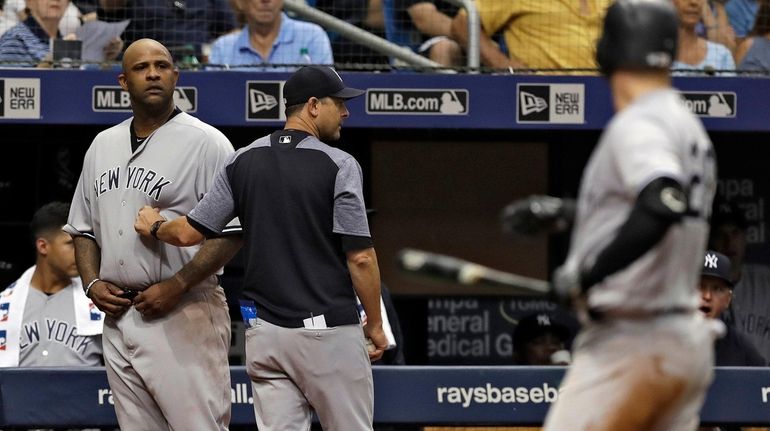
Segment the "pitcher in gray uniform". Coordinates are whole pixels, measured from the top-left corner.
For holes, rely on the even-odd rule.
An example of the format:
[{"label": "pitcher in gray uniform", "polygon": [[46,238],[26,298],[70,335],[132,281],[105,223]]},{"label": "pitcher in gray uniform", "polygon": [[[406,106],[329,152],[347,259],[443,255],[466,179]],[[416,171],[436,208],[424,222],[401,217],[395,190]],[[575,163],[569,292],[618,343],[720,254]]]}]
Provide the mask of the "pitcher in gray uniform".
[{"label": "pitcher in gray uniform", "polygon": [[0,293],[0,367],[69,366],[102,366],[102,351],[101,338],[104,316],[84,294],[78,274],[72,237],[61,229],[66,224],[70,205],[64,202],[51,202],[36,210],[30,225],[36,253],[35,265],[25,271],[21,277]]},{"label": "pitcher in gray uniform", "polygon": [[[188,215],[169,221],[149,205],[141,209],[134,228],[147,239],[153,237],[182,247],[220,233],[228,221],[236,215],[243,225],[245,270],[241,309],[246,327],[246,365],[252,384],[256,419],[259,431],[309,430],[314,409],[324,430],[371,430],[373,417],[373,385],[370,361],[380,359],[388,344],[382,325],[379,269],[368,225],[362,190],[362,171],[353,156],[323,143],[321,139],[338,140],[343,121],[350,115],[344,101],[364,93],[345,86],[337,72],[327,66],[305,66],[296,71],[284,85],[287,121],[284,129],[261,138],[238,151],[218,174],[212,189]],[[368,317],[362,329],[356,304],[356,293]],[[368,354],[364,336],[371,340]]]},{"label": "pitcher in gray uniform", "polygon": [[669,71],[677,45],[677,14],[669,0],[618,0],[608,9],[597,51],[597,61],[608,80],[616,112],[606,128],[583,173],[567,262],[553,274],[554,296],[575,306],[584,324],[574,344],[574,360],[561,385],[559,399],[549,410],[544,427],[549,431],[578,430],[695,430],[699,423],[699,411],[713,377],[713,341],[724,326],[698,312],[699,299],[698,284],[708,232],[708,222],[715,189],[715,157],[712,145],[700,121],[690,112],[672,86]]},{"label": "pitcher in gray uniform", "polygon": [[178,273],[187,262],[212,254],[218,255],[231,239],[226,237],[208,239],[202,246],[179,248],[137,236],[132,227],[136,213],[144,204],[163,208],[163,214],[170,217],[188,213],[209,189],[216,172],[234,152],[232,145],[220,131],[174,107],[173,96],[178,72],[167,49],[155,40],[143,39],[132,43],[125,52],[119,82],[130,96],[134,116],[98,134],[86,154],[74,197],[66,231],[74,236],[77,262],[87,295],[107,314],[103,338],[106,367],[119,424],[122,431],[145,430],[227,430],[230,417],[231,391],[228,352],[230,341],[230,319],[224,293],[214,272],[191,285]]}]

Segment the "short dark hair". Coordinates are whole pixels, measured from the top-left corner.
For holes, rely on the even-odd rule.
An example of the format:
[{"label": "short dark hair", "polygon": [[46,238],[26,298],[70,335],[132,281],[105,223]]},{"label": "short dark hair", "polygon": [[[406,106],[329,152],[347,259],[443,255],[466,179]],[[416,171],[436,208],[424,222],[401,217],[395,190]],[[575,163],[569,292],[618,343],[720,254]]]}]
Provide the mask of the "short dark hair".
[{"label": "short dark hair", "polygon": [[70,203],[58,201],[54,201],[46,204],[39,208],[34,214],[30,223],[30,229],[32,236],[34,242],[38,237],[46,235],[53,231],[60,231],[63,226],[67,223],[70,207]]}]

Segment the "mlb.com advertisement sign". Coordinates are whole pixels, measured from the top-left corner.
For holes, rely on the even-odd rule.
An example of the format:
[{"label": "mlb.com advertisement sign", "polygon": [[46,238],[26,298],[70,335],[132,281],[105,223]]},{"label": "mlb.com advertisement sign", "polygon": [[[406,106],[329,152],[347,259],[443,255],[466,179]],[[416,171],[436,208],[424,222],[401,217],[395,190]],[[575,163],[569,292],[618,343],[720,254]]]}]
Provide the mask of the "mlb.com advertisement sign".
[{"label": "mlb.com advertisement sign", "polygon": [[570,124],[583,124],[585,120],[585,84],[517,84],[517,123]]},{"label": "mlb.com advertisement sign", "polygon": [[[94,86],[92,89],[92,110],[96,112],[131,112],[130,96],[128,92],[124,90],[119,86]],[[196,112],[198,103],[198,93],[196,87],[180,86],[175,88],[173,97],[176,106],[181,110],[185,112]]]},{"label": "mlb.com advertisement sign", "polygon": [[40,119],[40,78],[6,78],[0,80],[0,119]]},{"label": "mlb.com advertisement sign", "polygon": [[736,117],[737,105],[737,96],[735,92],[699,91],[693,92],[680,92],[685,104],[690,110],[694,114],[701,117],[724,118],[732,118]]},{"label": "mlb.com advertisement sign", "polygon": [[368,89],[366,95],[366,114],[413,115],[468,115],[469,93],[466,89]]}]

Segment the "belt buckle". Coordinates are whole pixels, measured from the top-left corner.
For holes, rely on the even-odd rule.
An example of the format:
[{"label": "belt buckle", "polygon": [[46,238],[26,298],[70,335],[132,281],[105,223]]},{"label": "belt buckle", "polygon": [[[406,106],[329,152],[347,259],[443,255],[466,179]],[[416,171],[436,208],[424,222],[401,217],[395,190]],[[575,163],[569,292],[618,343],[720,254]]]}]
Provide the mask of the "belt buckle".
[{"label": "belt buckle", "polygon": [[117,295],[118,297],[126,299],[132,300],[138,295],[139,291],[137,290],[124,290],[121,294]]}]

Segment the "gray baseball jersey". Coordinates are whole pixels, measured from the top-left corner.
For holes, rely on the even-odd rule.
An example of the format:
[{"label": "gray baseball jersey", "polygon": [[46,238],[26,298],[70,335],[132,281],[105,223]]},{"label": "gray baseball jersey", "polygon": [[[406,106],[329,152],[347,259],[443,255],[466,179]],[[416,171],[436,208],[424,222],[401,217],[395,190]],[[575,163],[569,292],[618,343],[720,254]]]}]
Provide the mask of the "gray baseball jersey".
[{"label": "gray baseball jersey", "polygon": [[710,140],[701,123],[684,105],[678,92],[671,88],[647,94],[616,115],[606,128],[585,170],[579,194],[577,214],[567,264],[579,267],[590,266],[598,255],[615,237],[618,229],[627,218],[640,191],[651,181],[660,177],[669,177],[678,181],[689,191],[689,210],[682,222],[672,226],[660,243],[628,267],[609,277],[589,290],[589,306],[593,308],[624,310],[657,310],[674,307],[696,308],[698,303],[697,285],[708,233],[708,219],[716,185],[714,152]]},{"label": "gray baseball jersey", "polygon": [[[195,255],[200,246],[177,247],[151,239],[142,239],[134,230],[133,225],[139,209],[144,205],[160,207],[162,216],[170,219],[186,214],[206,193],[217,170],[234,150],[231,143],[220,131],[185,113],[180,113],[156,131],[132,155],[130,139],[130,119],[100,133],[86,153],[82,171],[73,200],[68,223],[64,230],[73,235],[92,235],[101,248],[101,263],[100,278],[121,287],[141,290],[172,275]],[[217,280],[213,277],[207,281],[214,284]]]},{"label": "gray baseball jersey", "polygon": [[[217,170],[234,151],[228,139],[215,128],[185,113],[179,113],[156,130],[132,153],[130,119],[100,133],[87,151],[65,231],[73,235],[92,235],[102,250],[99,277],[120,287],[140,290],[170,277],[195,255],[199,247],[175,247],[153,239],[141,238],[133,228],[139,209],[145,205],[159,207],[166,218],[174,218],[189,212],[207,191]],[[132,307],[117,319],[106,318],[104,330],[104,355],[109,382],[116,402],[116,411],[121,427],[139,430],[176,429],[224,430],[230,420],[230,379],[228,357],[230,338],[229,314],[223,290],[217,286],[217,277],[212,276],[186,293],[174,309],[163,317],[147,321]]]},{"label": "gray baseball jersey", "polygon": [[50,296],[35,288],[29,288],[24,310],[24,316],[21,331],[19,366],[23,367],[34,366],[98,366],[102,364],[101,356],[102,352],[101,341],[101,335],[87,336],[78,335],[73,300],[73,295],[70,289],[81,288],[80,284],[63,289]]}]

